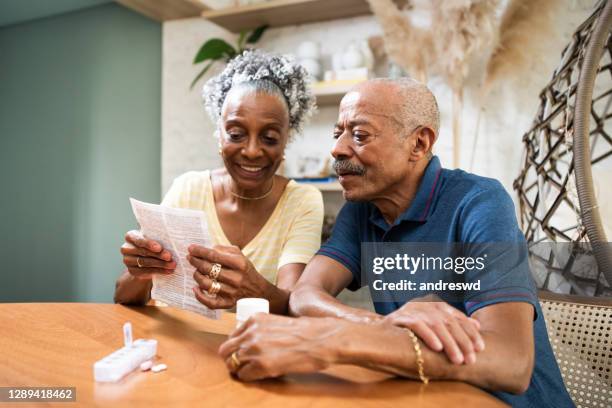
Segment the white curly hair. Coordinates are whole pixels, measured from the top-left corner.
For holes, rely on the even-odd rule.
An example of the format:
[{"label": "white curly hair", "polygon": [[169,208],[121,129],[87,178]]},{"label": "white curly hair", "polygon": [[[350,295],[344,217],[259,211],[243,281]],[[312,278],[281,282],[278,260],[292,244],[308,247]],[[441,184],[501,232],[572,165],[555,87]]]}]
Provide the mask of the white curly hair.
[{"label": "white curly hair", "polygon": [[290,141],[294,134],[301,133],[305,120],[313,114],[316,109],[315,99],[309,88],[309,76],[303,67],[286,56],[268,53],[258,50],[247,50],[230,61],[220,74],[208,80],[202,89],[202,95],[206,109],[214,123],[220,122],[224,102],[231,89],[240,86],[252,86],[254,90],[261,91],[282,96],[287,105],[289,115]]}]

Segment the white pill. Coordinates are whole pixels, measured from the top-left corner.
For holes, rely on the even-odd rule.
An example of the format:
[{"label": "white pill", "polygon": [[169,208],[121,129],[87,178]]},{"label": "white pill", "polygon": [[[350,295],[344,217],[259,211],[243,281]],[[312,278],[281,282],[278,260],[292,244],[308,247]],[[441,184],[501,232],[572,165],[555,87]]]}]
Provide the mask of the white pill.
[{"label": "white pill", "polygon": [[153,364],[154,363],[150,360],[143,362],[140,366],[140,370],[143,371],[147,371],[152,368]]},{"label": "white pill", "polygon": [[151,371],[156,373],[159,372],[163,371],[167,369],[167,365],[165,364],[159,364],[152,367],[151,366]]}]

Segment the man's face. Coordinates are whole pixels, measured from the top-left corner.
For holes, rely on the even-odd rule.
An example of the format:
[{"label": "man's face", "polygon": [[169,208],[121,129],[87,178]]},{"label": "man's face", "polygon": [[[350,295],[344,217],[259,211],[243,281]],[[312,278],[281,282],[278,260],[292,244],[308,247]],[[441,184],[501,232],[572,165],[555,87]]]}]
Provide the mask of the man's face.
[{"label": "man's face", "polygon": [[404,179],[411,169],[409,158],[413,137],[405,137],[411,129],[406,129],[397,121],[394,109],[397,109],[396,96],[390,86],[368,85],[348,93],[341,102],[338,121],[335,126],[334,135],[336,141],[331,153],[336,160],[335,168],[344,191],[344,198],[350,201],[368,201],[387,196]]}]

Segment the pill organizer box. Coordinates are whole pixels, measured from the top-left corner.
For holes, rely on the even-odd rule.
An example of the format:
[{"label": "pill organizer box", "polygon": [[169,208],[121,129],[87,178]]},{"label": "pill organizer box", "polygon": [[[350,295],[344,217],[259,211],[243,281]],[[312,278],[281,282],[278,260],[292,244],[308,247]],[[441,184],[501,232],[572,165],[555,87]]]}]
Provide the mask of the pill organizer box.
[{"label": "pill organizer box", "polygon": [[131,345],[127,345],[94,363],[94,379],[98,382],[116,382],[132,371],[140,367],[140,364],[155,357],[157,352],[157,340],[149,339],[139,339],[132,342]]}]

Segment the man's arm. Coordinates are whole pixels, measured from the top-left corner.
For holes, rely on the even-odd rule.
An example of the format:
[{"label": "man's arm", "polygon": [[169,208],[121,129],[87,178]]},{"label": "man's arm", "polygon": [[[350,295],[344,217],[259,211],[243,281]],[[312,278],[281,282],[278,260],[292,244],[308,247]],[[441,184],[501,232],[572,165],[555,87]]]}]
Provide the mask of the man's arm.
[{"label": "man's arm", "polygon": [[[257,315],[241,326],[219,349],[220,355],[225,359],[229,369],[242,379],[248,381],[277,376],[290,373],[319,371],[333,364],[347,364],[358,365],[401,376],[418,379],[416,356],[411,338],[406,330],[384,322],[372,324],[361,324],[335,318],[302,318],[296,319],[267,315]],[[497,303],[474,312],[473,317],[480,322],[482,334],[487,345],[474,364],[454,365],[444,354],[422,347],[425,375],[431,379],[457,380],[464,381],[489,390],[522,393],[529,387],[534,362],[533,308],[529,303]],[[236,367],[231,356],[236,351],[240,365]]]},{"label": "man's arm", "polygon": [[[534,362],[533,317],[533,305],[517,302],[495,304],[479,310],[472,316],[481,323],[481,334],[487,346],[479,355],[475,363],[458,365],[451,363],[443,353],[433,351],[426,347],[422,347],[425,375],[432,379],[460,380],[493,391],[502,391],[517,394],[525,392],[529,386]],[[353,330],[351,334],[356,341],[353,347],[338,348],[339,356],[336,363],[355,364],[401,376],[418,379],[418,372],[415,361],[416,357],[414,349],[408,334],[401,328],[394,326],[379,331],[373,326],[362,326]]]},{"label": "man's arm", "polygon": [[[479,324],[472,319],[467,317],[461,312],[447,305],[448,311],[441,312],[438,307],[444,302],[425,302],[411,303],[391,315],[387,316],[386,320],[396,325],[409,328],[434,351],[444,351],[455,364],[472,363],[477,355],[484,347],[484,340],[478,332]],[[372,323],[386,318],[377,313],[344,305],[334,297],[352,281],[353,275],[343,264],[323,255],[317,255],[309,262],[289,298],[289,314],[295,316],[326,317],[336,317],[359,323]],[[414,308],[426,309],[417,313]],[[446,321],[444,325],[437,324]]]},{"label": "man's arm", "polygon": [[369,323],[380,319],[380,315],[369,311],[350,307],[345,305],[335,298],[339,293],[349,285],[353,278],[352,273],[342,264],[324,255],[315,255],[308,264],[294,288],[289,299],[289,313],[294,316],[331,317],[336,317],[345,319],[355,322]]}]

